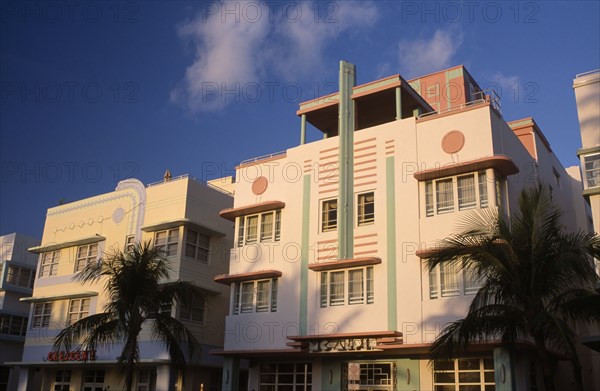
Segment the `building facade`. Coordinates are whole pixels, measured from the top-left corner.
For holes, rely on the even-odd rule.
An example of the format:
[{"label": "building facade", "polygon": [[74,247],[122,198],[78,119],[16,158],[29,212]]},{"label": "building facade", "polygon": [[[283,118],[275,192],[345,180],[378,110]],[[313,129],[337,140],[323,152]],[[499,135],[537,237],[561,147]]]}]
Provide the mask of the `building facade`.
[{"label": "building facade", "polygon": [[28,249],[40,256],[33,293],[23,300],[30,308],[23,357],[12,365],[21,368],[18,389],[23,391],[38,390],[115,390],[123,388],[122,377],[115,364],[123,346],[118,342],[112,347],[90,352],[52,350],[53,338],[67,325],[88,315],[102,312],[108,298],[104,291],[104,281],[83,285],[73,277],[89,262],[96,262],[116,250],[125,251],[133,243],[150,241],[154,246],[163,248],[172,266],[170,280],[193,281],[205,294],[188,308],[179,308],[174,304],[165,309],[184,322],[203,346],[184,373],[176,373],[169,367],[169,354],[161,344],[153,339],[149,329],[142,329],[140,336],[141,371],[135,385],[137,391],[164,390],[215,390],[220,388],[221,359],[207,353],[223,345],[223,321],[229,300],[229,291],[213,281],[213,276],[227,272],[229,251],[232,244],[232,224],[218,216],[218,211],[233,204],[231,194],[188,176],[172,178],[168,174],[163,182],[146,186],[136,179],[120,181],[114,191],[48,209],[41,245]]},{"label": "building facade", "polygon": [[[479,283],[468,274],[442,265],[429,272],[419,257],[439,240],[456,231],[459,220],[474,209],[500,208],[510,215],[521,190],[542,181],[551,185],[555,202],[579,212],[566,214],[564,223],[570,231],[589,226],[577,172],[564,170],[532,117],[506,123],[494,94],[482,91],[462,65],[406,82],[399,74],[356,87],[354,65],[341,62],[339,92],[300,104],[300,144],[283,152],[244,161],[237,167],[234,206],[221,211],[221,216],[236,224],[229,273],[214,279],[230,288],[229,314],[226,319],[224,358],[223,390],[237,391],[236,374],[241,359],[249,360],[248,390],[263,391],[302,390],[324,391],[353,390],[527,390],[541,387],[541,370],[532,349],[524,343],[515,355],[498,346],[481,346],[470,355],[434,369],[429,364],[428,349],[445,324],[463,317]],[[323,134],[323,139],[307,143],[308,132]],[[560,376],[560,389],[570,389],[569,376]],[[583,374],[587,382],[594,374],[586,366]]]},{"label": "building facade", "polygon": [[39,240],[17,233],[0,236],[0,391],[16,389],[18,377],[18,370],[12,366],[5,363],[21,360],[29,316],[29,305],[20,301],[21,298],[31,296],[34,282],[37,264],[37,257],[26,250],[39,244]]}]

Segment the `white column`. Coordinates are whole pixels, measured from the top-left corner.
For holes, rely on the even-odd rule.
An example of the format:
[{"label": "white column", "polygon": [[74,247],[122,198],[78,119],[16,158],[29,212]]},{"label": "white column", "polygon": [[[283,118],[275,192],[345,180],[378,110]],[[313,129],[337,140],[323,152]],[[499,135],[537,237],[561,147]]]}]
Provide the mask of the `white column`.
[{"label": "white column", "polygon": [[18,386],[17,391],[26,391],[28,390],[28,386],[29,372],[30,368],[28,367],[20,367],[19,369],[19,373]]},{"label": "white column", "polygon": [[171,371],[169,365],[159,365],[156,369],[156,390],[163,390],[167,391],[173,389],[170,387],[171,383]]},{"label": "white column", "polygon": [[496,193],[495,174],[494,169],[488,168],[486,171],[487,190],[488,196],[488,204],[490,208],[494,208],[498,206],[497,202],[498,196]]}]

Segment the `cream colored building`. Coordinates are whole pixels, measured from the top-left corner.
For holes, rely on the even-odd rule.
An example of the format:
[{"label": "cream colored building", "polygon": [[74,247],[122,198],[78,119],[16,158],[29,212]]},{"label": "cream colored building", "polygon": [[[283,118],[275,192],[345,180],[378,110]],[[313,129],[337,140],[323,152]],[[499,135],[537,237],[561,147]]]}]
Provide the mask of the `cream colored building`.
[{"label": "cream colored building", "polygon": [[[439,240],[456,231],[461,218],[476,208],[501,208],[509,214],[515,209],[520,191],[542,180],[551,185],[554,199],[570,211],[564,222],[568,229],[588,228],[588,220],[577,172],[564,170],[533,118],[507,122],[502,116],[499,99],[481,89],[462,65],[406,82],[400,74],[355,87],[355,67],[342,61],[339,92],[300,104],[298,112],[301,122],[300,145],[271,155],[244,161],[237,168],[234,206],[220,213],[236,225],[229,273],[214,279],[230,288],[231,297],[225,331],[224,372],[236,374],[240,358],[250,360],[248,390],[263,391],[302,390],[324,391],[355,390],[371,391],[448,390],[527,390],[541,387],[541,371],[532,348],[523,343],[514,354],[494,345],[484,346],[434,374],[428,363],[427,349],[445,324],[464,316],[479,284],[467,275],[443,266],[429,273],[418,256]],[[238,391],[235,375],[223,379],[223,390]],[[569,375],[560,376],[559,389],[570,389]],[[324,137],[307,143],[310,131]],[[584,376],[588,384],[594,374],[586,366]]]},{"label": "cream colored building", "polygon": [[7,363],[21,360],[24,345],[29,313],[29,305],[20,301],[19,298],[31,296],[36,271],[37,257],[26,250],[30,247],[39,245],[39,240],[17,233],[0,236],[0,391],[16,389],[18,377],[18,370]]},{"label": "cream colored building", "polygon": [[77,390],[92,391],[121,389],[123,385],[115,364],[122,348],[118,342],[113,348],[84,353],[56,352],[52,349],[53,339],[65,325],[90,314],[102,312],[107,300],[103,287],[104,282],[83,285],[73,278],[88,262],[95,262],[105,254],[115,250],[125,250],[131,243],[149,241],[165,250],[172,267],[170,279],[192,281],[205,292],[204,298],[185,309],[171,306],[170,313],[183,321],[202,345],[202,350],[183,375],[170,371],[168,353],[161,344],[153,340],[147,329],[142,331],[140,342],[142,372],[135,386],[138,391],[163,390],[218,390],[221,377],[221,360],[208,352],[223,345],[223,321],[229,301],[229,290],[213,281],[213,276],[227,272],[229,265],[229,249],[232,245],[232,224],[218,216],[218,211],[233,204],[231,194],[188,176],[170,179],[170,175],[162,182],[145,186],[137,179],[128,179],[120,182],[114,191],[48,209],[41,245],[29,249],[40,256],[33,294],[22,300],[31,305],[23,358],[12,365],[21,367],[18,389],[23,391],[38,390]]}]

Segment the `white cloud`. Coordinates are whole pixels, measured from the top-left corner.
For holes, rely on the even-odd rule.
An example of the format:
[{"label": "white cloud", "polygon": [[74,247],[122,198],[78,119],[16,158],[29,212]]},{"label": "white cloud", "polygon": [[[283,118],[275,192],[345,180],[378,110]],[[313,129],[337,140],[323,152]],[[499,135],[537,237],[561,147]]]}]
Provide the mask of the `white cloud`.
[{"label": "white cloud", "polygon": [[463,32],[458,28],[450,28],[445,30],[441,29],[436,30],[430,39],[403,40],[399,42],[398,47],[399,62],[401,67],[403,76],[407,78],[415,77],[444,69],[457,64],[453,64],[454,56],[463,42]]},{"label": "white cloud", "polygon": [[518,89],[520,82],[520,77],[513,75],[505,75],[501,72],[497,72],[491,76],[491,81],[499,86],[501,91],[504,90],[513,90]]},{"label": "white cloud", "polygon": [[306,1],[295,4],[295,13],[282,14],[285,10],[263,8],[261,17],[244,13],[244,8],[238,8],[240,15],[224,14],[222,10],[233,10],[246,3],[229,0],[213,4],[210,14],[206,15],[206,8],[192,20],[188,20],[179,27],[180,36],[194,45],[195,60],[186,70],[184,78],[171,93],[171,100],[186,105],[191,111],[206,111],[217,110],[238,99],[233,91],[244,88],[248,83],[265,83],[264,75],[273,73],[289,82],[308,75],[320,69],[328,45],[342,33],[368,27],[374,25],[378,17],[378,11],[373,1],[346,1],[340,2],[320,3]]}]

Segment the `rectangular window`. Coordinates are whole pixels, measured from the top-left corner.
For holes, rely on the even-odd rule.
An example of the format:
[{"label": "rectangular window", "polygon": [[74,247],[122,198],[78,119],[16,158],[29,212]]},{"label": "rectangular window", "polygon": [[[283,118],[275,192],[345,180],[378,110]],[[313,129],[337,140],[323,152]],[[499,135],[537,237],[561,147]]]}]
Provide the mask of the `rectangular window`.
[{"label": "rectangular window", "polygon": [[71,370],[56,370],[54,382],[53,391],[70,391],[71,374]]},{"label": "rectangular window", "polygon": [[81,299],[74,299],[70,300],[68,313],[67,320],[68,324],[70,325],[85,317],[89,316],[90,298],[83,298]]},{"label": "rectangular window", "polygon": [[307,391],[316,390],[312,388],[312,364],[308,363],[280,362],[278,363],[261,363],[259,367],[259,391]]},{"label": "rectangular window", "polygon": [[434,391],[486,391],[495,389],[494,371],[493,358],[466,358],[464,359],[457,359],[450,361],[436,361],[434,364],[433,376],[434,374]]},{"label": "rectangular window", "polygon": [[455,263],[445,262],[441,262],[440,267],[441,297],[458,296],[460,292],[459,285],[459,281],[458,268]]},{"label": "rectangular window", "polygon": [[359,226],[373,223],[375,221],[374,200],[374,192],[367,193],[358,195],[358,224]]},{"label": "rectangular window", "polygon": [[425,196],[426,212],[426,216],[429,217],[434,215],[434,204],[433,185],[432,181],[429,181],[425,183]]},{"label": "rectangular window", "polygon": [[600,186],[600,153],[589,155],[584,157],[585,178],[588,188],[591,188]]},{"label": "rectangular window", "polygon": [[485,171],[483,171],[478,173],[479,196],[480,204],[480,208],[484,208],[488,207],[488,202],[487,181],[487,175]]},{"label": "rectangular window", "polygon": [[136,391],[156,391],[156,371],[153,369],[140,369],[137,382],[137,386]]},{"label": "rectangular window", "polygon": [[7,270],[6,279],[6,283],[9,284],[26,288],[33,288],[35,277],[35,271],[31,269],[25,268],[9,265]]},{"label": "rectangular window", "polygon": [[32,328],[45,328],[49,326],[50,322],[51,312],[52,306],[52,302],[45,302],[43,303],[35,303],[34,308],[32,323]]},{"label": "rectangular window", "polygon": [[465,176],[461,176],[457,178],[458,198],[458,202],[459,210],[469,209],[477,207],[475,185],[475,179],[473,175],[467,175]]},{"label": "rectangular window", "polygon": [[237,246],[241,247],[247,244],[251,244],[261,242],[271,242],[280,240],[281,220],[281,210],[276,210],[254,215],[242,216],[237,219],[238,221]]},{"label": "rectangular window", "polygon": [[83,391],[104,391],[105,370],[87,370],[84,372]]},{"label": "rectangular window", "polygon": [[51,252],[43,253],[42,256],[39,272],[39,277],[44,277],[57,275],[59,261],[60,259],[60,251],[55,251]]},{"label": "rectangular window", "polygon": [[481,278],[477,275],[475,271],[466,267],[463,268],[464,288],[464,294],[476,294],[481,287],[482,283]]},{"label": "rectangular window", "polygon": [[[447,178],[430,181],[425,182],[425,216],[430,217],[436,214],[440,214],[454,212],[457,204],[459,210],[464,210],[476,208],[479,202],[479,208],[484,208],[488,207],[487,177],[485,172],[482,171],[475,174],[464,175],[451,178]],[[459,201],[455,203],[455,198]]]},{"label": "rectangular window", "polygon": [[428,277],[429,275],[429,295],[430,299],[436,299],[439,297],[438,284],[437,275],[438,277],[439,265],[434,268],[429,270]]},{"label": "rectangular window", "polygon": [[337,229],[337,212],[338,204],[336,199],[332,200],[327,200],[322,202],[322,232],[331,231]]},{"label": "rectangular window", "polygon": [[130,235],[126,237],[125,246],[125,252],[130,254],[134,252],[133,251],[135,244],[135,237],[134,235]]},{"label": "rectangular window", "polygon": [[186,229],[186,248],[185,253],[186,257],[188,257],[206,264],[208,264],[209,256],[209,251],[210,237],[190,229]]},{"label": "rectangular window", "polygon": [[436,208],[438,214],[452,212],[454,209],[453,184],[452,179],[436,181]]},{"label": "rectangular window", "polygon": [[164,255],[168,257],[177,255],[178,248],[179,232],[179,228],[175,228],[173,229],[159,231],[155,232],[154,239],[154,244],[157,249],[164,251]]},{"label": "rectangular window", "polygon": [[263,280],[251,281],[235,283],[234,288],[233,303],[232,314],[260,312],[277,312],[277,279],[267,279]]},{"label": "rectangular window", "polygon": [[8,335],[21,336],[25,336],[26,334],[27,324],[28,318],[26,317],[17,316],[6,314],[0,314],[0,334]]},{"label": "rectangular window", "polygon": [[85,245],[77,247],[77,254],[75,264],[75,272],[79,272],[83,270],[86,265],[91,262],[97,260],[98,250],[98,244],[91,244],[89,245]]},{"label": "rectangular window", "polygon": [[372,304],[374,301],[374,290],[373,267],[365,267],[338,271],[322,272],[320,278],[320,303],[321,307],[346,305],[346,296],[348,299],[347,304],[351,305],[356,304]]},{"label": "rectangular window", "polygon": [[180,319],[199,323],[203,323],[205,314],[205,303],[204,298],[198,297],[193,299],[189,305],[187,306],[182,305],[180,308]]}]

